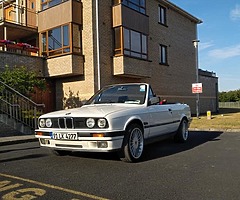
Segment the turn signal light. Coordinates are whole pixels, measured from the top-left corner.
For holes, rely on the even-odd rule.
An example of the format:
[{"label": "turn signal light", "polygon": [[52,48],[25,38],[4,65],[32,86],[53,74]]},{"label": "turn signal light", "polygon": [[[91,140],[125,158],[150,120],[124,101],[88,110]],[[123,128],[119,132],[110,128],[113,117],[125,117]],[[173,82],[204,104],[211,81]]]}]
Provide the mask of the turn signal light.
[{"label": "turn signal light", "polygon": [[43,136],[43,132],[36,132],[36,135],[41,136]]},{"label": "turn signal light", "polygon": [[102,133],[95,133],[94,132],[93,137],[104,137],[104,134]]}]

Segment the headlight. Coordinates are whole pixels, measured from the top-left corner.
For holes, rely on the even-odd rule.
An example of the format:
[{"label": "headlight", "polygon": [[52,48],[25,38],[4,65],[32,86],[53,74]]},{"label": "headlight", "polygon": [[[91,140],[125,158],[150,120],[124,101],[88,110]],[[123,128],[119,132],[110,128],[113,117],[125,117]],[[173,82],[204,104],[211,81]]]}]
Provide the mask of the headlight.
[{"label": "headlight", "polygon": [[40,119],[39,122],[39,126],[42,128],[46,127],[45,126],[45,119]]},{"label": "headlight", "polygon": [[89,118],[86,120],[86,124],[88,128],[93,128],[95,125],[95,120],[93,118]]},{"label": "headlight", "polygon": [[104,128],[106,125],[106,120],[104,119],[98,119],[98,127],[100,128]]},{"label": "headlight", "polygon": [[45,123],[46,123],[46,127],[50,128],[52,126],[52,122],[51,119],[47,119]]}]

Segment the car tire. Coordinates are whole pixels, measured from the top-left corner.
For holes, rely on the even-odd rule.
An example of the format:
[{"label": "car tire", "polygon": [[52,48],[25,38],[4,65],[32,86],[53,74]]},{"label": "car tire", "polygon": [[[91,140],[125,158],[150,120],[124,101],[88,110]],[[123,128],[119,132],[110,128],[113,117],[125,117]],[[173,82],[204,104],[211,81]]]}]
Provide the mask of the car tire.
[{"label": "car tire", "polygon": [[69,151],[61,150],[52,150],[52,153],[57,156],[65,156],[70,154],[70,152]]},{"label": "car tire", "polygon": [[188,122],[187,119],[184,118],[181,122],[177,131],[176,135],[174,136],[174,140],[179,143],[184,143],[188,140],[189,136],[188,126]]},{"label": "car tire", "polygon": [[120,159],[125,162],[138,162],[142,157],[144,145],[144,137],[143,130],[141,126],[137,124],[131,124],[126,130],[126,134],[124,138],[122,148],[119,154]]}]

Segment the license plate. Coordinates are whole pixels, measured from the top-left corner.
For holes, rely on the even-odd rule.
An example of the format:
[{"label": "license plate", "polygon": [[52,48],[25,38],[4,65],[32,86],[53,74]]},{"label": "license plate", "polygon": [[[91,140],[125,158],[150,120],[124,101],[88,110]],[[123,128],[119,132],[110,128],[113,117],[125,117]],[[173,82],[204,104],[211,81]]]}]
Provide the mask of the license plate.
[{"label": "license plate", "polygon": [[59,140],[78,140],[78,136],[77,133],[52,133],[52,139]]}]

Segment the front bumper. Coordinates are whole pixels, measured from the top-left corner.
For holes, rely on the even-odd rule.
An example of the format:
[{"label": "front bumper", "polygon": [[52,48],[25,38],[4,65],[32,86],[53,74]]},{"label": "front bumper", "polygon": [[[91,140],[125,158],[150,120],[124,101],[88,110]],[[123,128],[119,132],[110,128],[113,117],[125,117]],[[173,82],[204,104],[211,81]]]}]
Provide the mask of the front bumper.
[{"label": "front bumper", "polygon": [[[36,130],[35,133],[35,137],[39,139],[39,142],[41,146],[50,148],[58,150],[77,151],[84,152],[105,152],[116,151],[120,149],[121,149],[124,136],[124,132],[107,132],[103,134],[105,136],[101,137],[93,137],[91,133],[85,133],[77,132],[79,136],[76,140],[56,139],[54,139],[52,135],[53,131],[48,131]],[[60,131],[55,131],[58,132]]]}]

